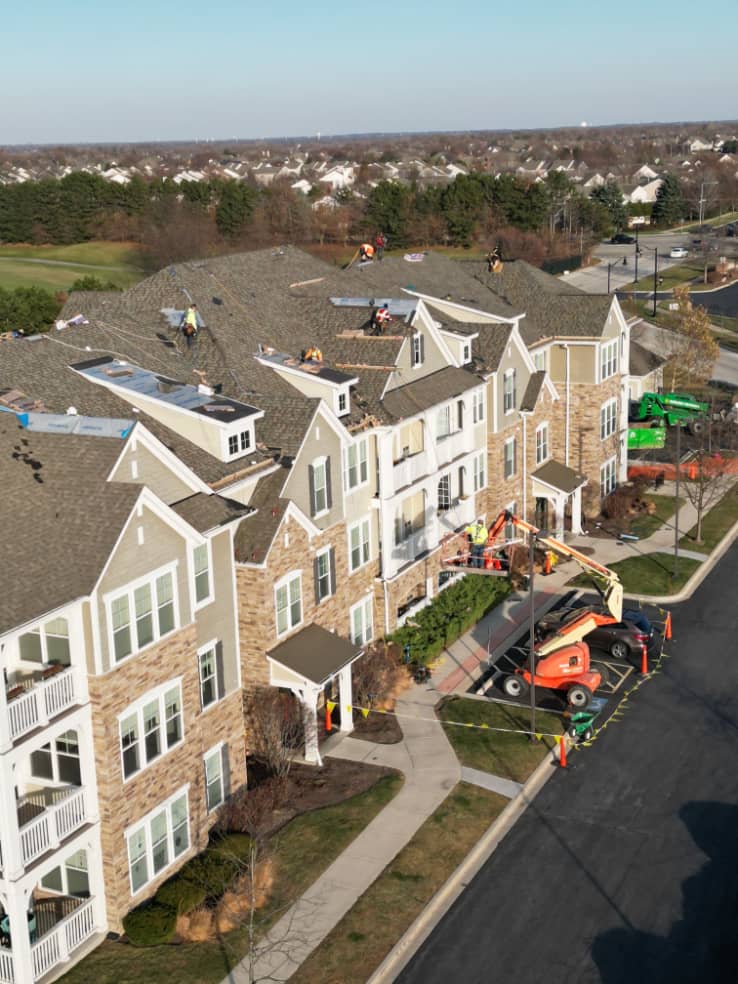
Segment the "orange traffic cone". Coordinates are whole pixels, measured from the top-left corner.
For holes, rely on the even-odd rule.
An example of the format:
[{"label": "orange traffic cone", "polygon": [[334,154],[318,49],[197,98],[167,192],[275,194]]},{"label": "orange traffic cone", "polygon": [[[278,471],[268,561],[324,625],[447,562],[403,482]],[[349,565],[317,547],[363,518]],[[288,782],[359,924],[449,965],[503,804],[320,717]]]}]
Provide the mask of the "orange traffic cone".
[{"label": "orange traffic cone", "polygon": [[545,556],[543,572],[544,575],[550,575],[552,570],[551,555],[550,551],[546,551]]},{"label": "orange traffic cone", "polygon": [[642,646],[641,667],[641,674],[644,676],[648,674],[648,658],[647,649],[645,645]]},{"label": "orange traffic cone", "polygon": [[689,466],[688,472],[688,476],[690,480],[695,480],[697,475],[697,471],[696,466],[693,464]]},{"label": "orange traffic cone", "polygon": [[327,702],[326,704],[325,709],[325,730],[328,734],[332,731],[332,711],[329,707]]},{"label": "orange traffic cone", "polygon": [[667,612],[664,629],[664,640],[671,640],[672,636],[672,628],[671,613]]},{"label": "orange traffic cone", "polygon": [[562,735],[559,740],[559,764],[561,768],[567,768],[566,735]]}]

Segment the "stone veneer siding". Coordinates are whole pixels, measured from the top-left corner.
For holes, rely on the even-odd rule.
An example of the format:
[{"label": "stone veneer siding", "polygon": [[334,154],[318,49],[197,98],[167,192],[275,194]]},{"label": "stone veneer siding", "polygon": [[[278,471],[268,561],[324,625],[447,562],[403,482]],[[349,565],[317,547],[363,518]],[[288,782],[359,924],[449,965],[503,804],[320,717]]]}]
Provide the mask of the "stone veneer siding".
[{"label": "stone veneer siding", "polygon": [[[209,830],[217,818],[217,811],[206,813],[203,755],[221,741],[227,744],[229,768],[228,787],[232,792],[247,781],[241,696],[238,690],[202,712],[200,706],[199,676],[196,653],[196,627],[193,623],[129,659],[106,675],[89,678],[108,920],[111,931],[122,931],[122,916],[146,899],[190,857],[206,847]],[[177,677],[182,677],[183,742],[123,783],[118,716],[152,689]],[[188,783],[190,849],[136,895],[131,895],[125,830]]]}]

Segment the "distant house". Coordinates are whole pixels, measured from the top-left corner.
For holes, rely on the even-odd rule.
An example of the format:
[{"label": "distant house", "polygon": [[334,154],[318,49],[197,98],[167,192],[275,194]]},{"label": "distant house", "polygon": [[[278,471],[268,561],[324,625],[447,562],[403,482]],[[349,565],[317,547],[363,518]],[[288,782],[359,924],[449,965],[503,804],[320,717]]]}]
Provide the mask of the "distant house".
[{"label": "distant house", "polygon": [[629,193],[623,195],[625,203],[634,204],[653,204],[656,200],[657,194],[659,189],[663,183],[662,179],[658,178],[643,185],[638,185]]},{"label": "distant house", "polygon": [[644,163],[633,175],[633,179],[637,181],[645,180],[650,181],[656,179],[659,175],[648,165]]}]

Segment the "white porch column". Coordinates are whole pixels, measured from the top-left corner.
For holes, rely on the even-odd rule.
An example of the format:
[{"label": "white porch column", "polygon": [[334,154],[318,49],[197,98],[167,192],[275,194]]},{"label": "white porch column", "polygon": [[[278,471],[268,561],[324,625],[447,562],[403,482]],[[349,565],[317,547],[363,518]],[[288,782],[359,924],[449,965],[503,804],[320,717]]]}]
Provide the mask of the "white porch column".
[{"label": "white porch column", "polygon": [[571,519],[572,533],[577,535],[582,533],[581,514],[581,486],[572,492],[571,501]]},{"label": "white porch column", "polygon": [[554,498],[553,502],[554,506],[555,520],[554,524],[555,528],[555,537],[560,540],[563,540],[564,534],[564,526],[565,504],[566,498],[565,494],[561,493]]},{"label": "white porch column", "polygon": [[16,773],[8,757],[3,757],[0,761],[0,838],[4,868],[3,876],[7,881],[19,878],[23,874],[24,868],[22,859],[15,793],[15,787],[17,779]]},{"label": "white porch column", "polygon": [[16,984],[33,984],[35,978],[33,967],[29,929],[27,913],[29,905],[29,890],[22,890],[18,885],[9,885],[4,901],[9,921],[15,980]]},{"label": "white porch column", "polygon": [[93,908],[96,931],[103,932],[107,930],[108,924],[106,906],[105,885],[102,858],[102,852],[99,826],[92,831],[91,839],[85,847],[88,864],[88,879],[90,895],[93,900]]},{"label": "white porch column", "polygon": [[303,691],[300,697],[302,705],[303,721],[305,736],[305,762],[322,766],[322,761],[319,751],[317,721],[317,703],[321,688],[313,687]]},{"label": "white porch column", "polygon": [[83,722],[78,729],[80,760],[81,781],[85,791],[85,809],[86,819],[90,822],[96,822],[99,818],[99,809],[94,748],[95,748],[92,730],[91,716],[88,709]]},{"label": "white porch column", "polygon": [[353,731],[352,692],[351,665],[349,664],[341,669],[338,676],[339,688],[339,697],[341,713],[340,718],[340,731],[345,733]]}]

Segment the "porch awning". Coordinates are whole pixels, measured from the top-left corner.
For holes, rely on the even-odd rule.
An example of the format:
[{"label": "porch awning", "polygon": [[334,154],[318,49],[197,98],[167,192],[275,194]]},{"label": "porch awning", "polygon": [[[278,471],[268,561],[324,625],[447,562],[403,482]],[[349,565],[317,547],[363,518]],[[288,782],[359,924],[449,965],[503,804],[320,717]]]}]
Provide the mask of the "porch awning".
[{"label": "porch awning", "polygon": [[271,664],[273,684],[288,686],[298,678],[322,687],[343,668],[359,657],[364,648],[312,623],[266,654]]},{"label": "porch awning", "polygon": [[565,465],[552,459],[532,473],[531,478],[536,481],[556,491],[569,495],[587,483],[587,478]]}]

